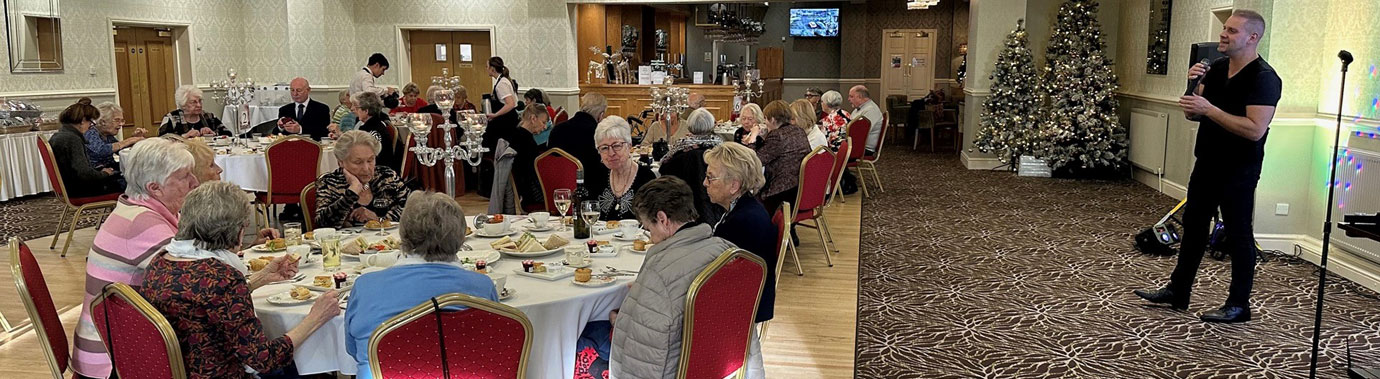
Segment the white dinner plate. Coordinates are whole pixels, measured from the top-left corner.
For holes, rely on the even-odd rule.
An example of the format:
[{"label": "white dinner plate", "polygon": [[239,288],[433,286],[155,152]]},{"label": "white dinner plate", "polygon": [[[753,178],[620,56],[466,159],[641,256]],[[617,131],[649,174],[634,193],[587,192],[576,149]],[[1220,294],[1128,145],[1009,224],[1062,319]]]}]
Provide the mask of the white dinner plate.
[{"label": "white dinner plate", "polygon": [[279,249],[270,249],[264,244],[257,245],[253,245],[250,249],[255,252],[278,252],[287,251],[286,247]]},{"label": "white dinner plate", "polygon": [[512,270],[515,275],[523,276],[551,281],[557,280],[573,276],[574,274],[574,270],[563,267],[557,263],[553,264],[549,263],[545,265],[548,267],[548,271],[543,273],[530,273],[524,271],[520,268]]},{"label": "white dinner plate", "polygon": [[649,244],[645,245],[646,249],[644,250],[637,250],[633,248],[633,245],[628,245],[625,247],[627,251],[638,254],[646,254],[646,252],[655,244]]},{"label": "white dinner plate", "polygon": [[492,264],[500,260],[502,256],[499,252],[491,250],[485,251],[462,251],[457,253],[460,263],[465,264],[473,264],[479,260],[485,260],[487,264]]},{"label": "white dinner plate", "polygon": [[271,304],[285,306],[297,305],[311,303],[321,296],[321,293],[315,292],[310,292],[312,297],[302,300],[296,299],[292,297],[290,291],[286,291],[271,296],[266,299]]},{"label": "white dinner plate", "polygon": [[474,235],[478,237],[487,238],[500,238],[505,236],[509,236],[519,231],[515,228],[509,228],[507,231],[496,234],[488,234],[482,229],[478,229],[474,230]]},{"label": "white dinner plate", "polygon": [[643,238],[645,233],[640,232],[635,235],[630,237],[625,235],[621,232],[617,232],[612,235],[615,240],[626,242],[631,242]]},{"label": "white dinner plate", "polygon": [[359,274],[348,274],[345,282],[341,284],[341,288],[335,288],[334,283],[329,287],[320,287],[314,285],[314,275],[303,280],[298,286],[301,286],[313,291],[322,292],[333,290],[344,292],[352,288]]},{"label": "white dinner plate", "polygon": [[533,258],[546,256],[564,251],[563,246],[552,249],[534,252],[523,252],[503,250],[499,250],[502,254],[518,258]]},{"label": "white dinner plate", "polygon": [[511,298],[516,295],[516,289],[506,288],[498,294],[500,301],[512,299]]},{"label": "white dinner plate", "polygon": [[581,282],[577,281],[572,278],[572,283],[578,286],[587,287],[602,287],[610,285],[617,282],[617,277],[609,276],[594,274],[588,282]]},{"label": "white dinner plate", "polygon": [[524,225],[527,231],[532,232],[544,232],[551,231],[556,228],[549,223],[541,224],[533,224],[529,222]]}]

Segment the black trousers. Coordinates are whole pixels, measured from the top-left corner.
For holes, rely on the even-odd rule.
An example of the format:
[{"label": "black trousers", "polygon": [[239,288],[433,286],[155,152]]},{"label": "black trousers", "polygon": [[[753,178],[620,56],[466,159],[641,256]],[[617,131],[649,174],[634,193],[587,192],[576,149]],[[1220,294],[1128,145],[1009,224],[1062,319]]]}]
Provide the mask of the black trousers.
[{"label": "black trousers", "polygon": [[1178,295],[1189,296],[1210,235],[1209,224],[1219,208],[1224,226],[1225,241],[1224,248],[1231,258],[1232,274],[1227,305],[1248,307],[1253,281],[1256,259],[1253,234],[1253,212],[1255,191],[1259,178],[1259,167],[1221,167],[1199,159],[1191,175],[1187,195],[1187,202],[1183,217],[1184,231],[1177,264],[1171,276],[1169,288]]}]

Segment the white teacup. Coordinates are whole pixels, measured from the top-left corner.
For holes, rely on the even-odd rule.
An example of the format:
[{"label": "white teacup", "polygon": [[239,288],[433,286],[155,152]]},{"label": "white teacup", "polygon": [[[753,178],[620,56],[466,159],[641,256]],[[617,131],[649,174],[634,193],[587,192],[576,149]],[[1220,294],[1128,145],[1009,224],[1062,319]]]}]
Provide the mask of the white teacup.
[{"label": "white teacup", "polygon": [[302,264],[308,263],[310,256],[311,250],[311,246],[307,245],[294,245],[287,247],[287,252],[291,254],[295,254],[299,257],[301,265]]},{"label": "white teacup", "polygon": [[398,261],[398,252],[388,252],[386,253],[380,253],[364,256],[363,260],[366,265],[372,267],[389,267]]},{"label": "white teacup", "polygon": [[482,228],[483,232],[488,235],[497,235],[506,232],[508,229],[509,223],[506,219],[502,222],[498,223],[483,223]]},{"label": "white teacup", "polygon": [[568,265],[575,267],[582,267],[588,265],[592,260],[587,247],[583,245],[579,246],[569,246],[565,248],[565,260]]},{"label": "white teacup", "polygon": [[500,293],[502,292],[506,285],[507,275],[501,274],[492,274],[487,274],[488,276],[494,284],[496,291]]},{"label": "white teacup", "polygon": [[638,236],[641,230],[640,227],[640,223],[634,219],[625,219],[619,221],[620,231],[624,238],[634,238]]},{"label": "white teacup", "polygon": [[540,227],[546,225],[549,220],[550,214],[549,212],[534,212],[528,214],[535,224]]}]

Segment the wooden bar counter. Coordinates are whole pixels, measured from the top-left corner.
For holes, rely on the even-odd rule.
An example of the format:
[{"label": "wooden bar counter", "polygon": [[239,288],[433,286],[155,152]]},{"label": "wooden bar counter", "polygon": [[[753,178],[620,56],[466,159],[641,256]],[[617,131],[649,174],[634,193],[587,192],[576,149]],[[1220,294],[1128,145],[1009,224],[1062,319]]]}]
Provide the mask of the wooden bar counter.
[{"label": "wooden bar counter", "polygon": [[[595,84],[581,83],[580,88],[580,96],[592,92],[597,92],[605,96],[608,101],[607,115],[616,115],[624,117],[632,115],[638,115],[645,109],[649,108],[651,101],[651,85],[621,84]],[[675,87],[688,88],[691,93],[703,94],[706,98],[705,108],[713,114],[716,120],[728,120],[732,112],[734,92],[732,85],[688,84],[676,84]]]}]

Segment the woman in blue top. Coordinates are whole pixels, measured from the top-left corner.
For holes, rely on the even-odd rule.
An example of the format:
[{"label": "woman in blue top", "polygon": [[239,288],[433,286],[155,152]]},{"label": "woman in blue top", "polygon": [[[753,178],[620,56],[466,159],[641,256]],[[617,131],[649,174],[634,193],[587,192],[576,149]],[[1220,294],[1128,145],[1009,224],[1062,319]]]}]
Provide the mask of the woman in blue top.
[{"label": "woman in blue top", "polygon": [[404,211],[400,220],[401,252],[398,260],[391,268],[361,276],[352,291],[345,314],[345,323],[347,351],[356,359],[359,378],[371,378],[368,354],[369,340],[375,329],[388,319],[439,295],[451,293],[460,293],[494,301],[498,298],[493,282],[485,275],[463,269],[456,255],[464,241],[463,232],[466,228],[462,209],[453,199],[445,195],[432,192],[415,192],[407,198],[408,207]]}]

